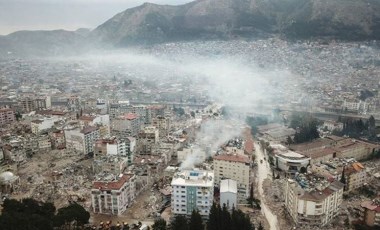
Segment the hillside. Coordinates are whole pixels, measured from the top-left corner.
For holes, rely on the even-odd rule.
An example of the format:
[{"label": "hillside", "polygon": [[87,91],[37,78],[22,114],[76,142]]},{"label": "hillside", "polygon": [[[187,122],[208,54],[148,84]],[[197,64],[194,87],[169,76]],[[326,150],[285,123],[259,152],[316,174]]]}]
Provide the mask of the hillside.
[{"label": "hillside", "polygon": [[90,32],[83,29],[71,32],[62,30],[48,31],[24,31],[16,32],[6,36],[0,36],[0,54],[8,51],[20,54],[43,54],[47,53],[53,55],[67,52],[80,51],[85,47],[92,47],[93,45],[105,47],[120,47],[137,44],[147,44],[182,40],[205,39],[232,39],[241,37],[252,38],[275,35],[280,35],[291,39],[330,38],[347,40],[370,39],[380,39],[380,0],[374,0],[198,0],[179,6],[159,5],[148,3],[124,11],[111,18]]}]

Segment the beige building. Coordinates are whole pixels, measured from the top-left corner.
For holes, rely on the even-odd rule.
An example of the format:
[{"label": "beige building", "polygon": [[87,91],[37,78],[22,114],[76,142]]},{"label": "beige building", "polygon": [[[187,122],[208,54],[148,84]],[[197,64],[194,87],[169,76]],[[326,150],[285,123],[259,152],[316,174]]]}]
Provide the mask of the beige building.
[{"label": "beige building", "polygon": [[15,112],[11,109],[0,109],[0,125],[8,124],[13,122],[16,121]]},{"label": "beige building", "polygon": [[361,203],[362,212],[361,215],[363,222],[367,225],[372,227],[375,226],[379,226],[380,229],[380,200],[375,200],[373,201],[365,201]]},{"label": "beige building", "polygon": [[338,215],[343,198],[343,191],[344,185],[337,181],[331,183],[324,179],[310,175],[299,174],[294,180],[290,179],[287,180],[284,190],[285,202],[285,207],[295,224],[301,228],[304,226],[317,226],[319,227],[324,226],[329,223]]},{"label": "beige building", "polygon": [[344,171],[346,179],[346,191],[350,192],[359,188],[364,185],[367,181],[367,174],[365,168],[361,163],[357,162],[356,162],[354,163],[353,163],[347,167],[346,167]]},{"label": "beige building", "polygon": [[162,116],[158,116],[152,119],[152,125],[158,129],[159,130],[159,134],[160,138],[165,138],[169,134],[170,128],[170,119],[167,117]]},{"label": "beige building", "polygon": [[137,144],[137,153],[142,154],[152,154],[155,147],[157,147],[157,146],[159,142],[159,131],[156,127],[152,126],[147,126],[149,127],[145,127],[144,130],[140,131],[138,135]]},{"label": "beige building", "polygon": [[136,138],[141,128],[140,120],[137,114],[129,113],[124,115],[119,116],[112,120],[111,125],[111,134],[112,136],[116,136],[121,139],[125,139],[131,136]]},{"label": "beige building", "polygon": [[101,174],[103,175],[98,175],[96,179],[93,183],[91,193],[91,197],[93,212],[96,213],[104,214],[121,215],[132,203],[135,198],[135,184],[136,178],[134,174],[121,174],[117,176],[112,174]]},{"label": "beige building", "polygon": [[223,154],[214,156],[213,160],[213,164],[215,177],[215,186],[219,187],[221,180],[226,179],[231,179],[237,181],[238,195],[238,200],[244,200],[248,197],[249,193],[250,177],[250,159],[246,155],[232,154]]}]

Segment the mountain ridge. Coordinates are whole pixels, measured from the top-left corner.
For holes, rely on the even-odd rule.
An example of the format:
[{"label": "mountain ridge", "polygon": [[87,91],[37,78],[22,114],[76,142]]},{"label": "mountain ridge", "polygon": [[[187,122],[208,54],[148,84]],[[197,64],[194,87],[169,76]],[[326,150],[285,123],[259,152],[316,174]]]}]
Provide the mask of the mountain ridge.
[{"label": "mountain ridge", "polygon": [[220,39],[253,38],[265,35],[279,35],[291,39],[308,39],[321,38],[351,40],[380,39],[380,1],[376,0],[198,0],[177,6],[146,3],[139,6],[122,11],[106,21],[91,31],[86,30],[72,31],[59,30],[49,31],[20,31],[4,36],[0,36],[0,53],[8,51],[19,53],[47,53],[54,54],[71,50],[79,51],[84,47],[90,47],[94,45],[98,47],[122,47],[126,46],[198,39]]}]

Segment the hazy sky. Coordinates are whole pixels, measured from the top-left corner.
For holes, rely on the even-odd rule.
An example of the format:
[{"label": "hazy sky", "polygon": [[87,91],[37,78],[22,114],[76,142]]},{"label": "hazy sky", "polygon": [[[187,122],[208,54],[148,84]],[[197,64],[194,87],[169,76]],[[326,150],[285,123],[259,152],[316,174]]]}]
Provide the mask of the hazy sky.
[{"label": "hazy sky", "polygon": [[128,8],[140,5],[145,2],[149,2],[161,4],[179,5],[193,0],[0,0],[0,35],[5,35],[18,30],[46,30],[59,29],[74,30],[78,28],[94,28],[113,16],[118,13]]}]

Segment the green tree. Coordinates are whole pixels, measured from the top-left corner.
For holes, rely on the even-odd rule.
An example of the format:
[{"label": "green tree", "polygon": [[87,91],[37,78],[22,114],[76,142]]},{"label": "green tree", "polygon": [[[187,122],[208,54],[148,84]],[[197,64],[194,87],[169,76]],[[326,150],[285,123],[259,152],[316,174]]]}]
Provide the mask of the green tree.
[{"label": "green tree", "polygon": [[54,224],[56,227],[69,226],[75,223],[77,227],[78,226],[83,226],[83,225],[88,223],[90,217],[90,213],[85,210],[82,206],[76,203],[72,203],[65,207],[58,209],[58,212],[54,219]]},{"label": "green tree", "polygon": [[223,204],[223,207],[221,213],[221,222],[220,220],[221,224],[221,228],[219,229],[224,230],[230,230],[231,228],[231,217],[226,205],[227,204]]},{"label": "green tree", "polygon": [[0,229],[5,230],[16,230],[20,229],[27,230],[52,230],[53,228],[52,218],[53,218],[55,212],[55,208],[53,204],[41,202],[29,198],[21,201],[6,199],[3,204],[3,208],[2,213],[0,216]]},{"label": "green tree", "polygon": [[204,227],[201,216],[197,210],[193,210],[191,216],[189,224],[189,230],[200,230],[204,229]]},{"label": "green tree", "polygon": [[177,215],[177,217],[176,215],[171,223],[171,230],[189,230],[188,223],[188,222],[185,216],[181,215]]},{"label": "green tree", "polygon": [[207,222],[207,230],[218,230],[220,219],[220,206],[216,205],[218,204],[213,203],[210,210],[209,218]]},{"label": "green tree", "polygon": [[194,119],[195,117],[195,112],[193,111],[191,111],[190,114]]},{"label": "green tree", "polygon": [[165,219],[160,218],[156,219],[152,227],[153,230],[166,230],[166,221],[164,220]]},{"label": "green tree", "polygon": [[231,230],[254,230],[254,227],[250,220],[248,215],[244,214],[241,210],[237,210],[234,208],[232,209],[231,220]]}]

